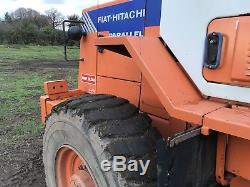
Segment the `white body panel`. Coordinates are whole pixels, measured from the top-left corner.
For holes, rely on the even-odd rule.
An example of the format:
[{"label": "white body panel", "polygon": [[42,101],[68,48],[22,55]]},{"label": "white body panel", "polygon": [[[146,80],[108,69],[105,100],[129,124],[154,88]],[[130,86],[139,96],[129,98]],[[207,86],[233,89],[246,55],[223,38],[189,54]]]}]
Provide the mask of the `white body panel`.
[{"label": "white body panel", "polygon": [[202,75],[202,69],[204,58],[205,44],[205,40],[209,23],[214,19],[219,17],[236,16],[240,14],[250,13],[250,0],[163,0],[162,8],[161,29],[161,36],[178,59],[185,70],[189,75],[199,89],[204,95],[209,96],[243,102],[250,103],[250,88],[211,83],[207,82]]}]

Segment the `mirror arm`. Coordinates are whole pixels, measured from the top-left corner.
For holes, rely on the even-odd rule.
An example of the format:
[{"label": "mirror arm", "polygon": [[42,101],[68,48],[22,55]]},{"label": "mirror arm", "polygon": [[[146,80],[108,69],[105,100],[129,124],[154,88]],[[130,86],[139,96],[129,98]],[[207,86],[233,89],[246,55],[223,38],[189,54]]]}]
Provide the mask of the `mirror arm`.
[{"label": "mirror arm", "polygon": [[[67,45],[69,40],[66,30],[66,23],[71,23],[80,24],[83,29],[83,26],[82,25],[86,24],[82,21],[65,20],[64,19],[63,23],[64,40],[64,57],[67,62],[74,62],[77,60],[70,60],[68,59],[67,50]],[[84,61],[84,58],[82,58],[77,61]],[[86,36],[87,33],[86,32],[84,36]]]}]

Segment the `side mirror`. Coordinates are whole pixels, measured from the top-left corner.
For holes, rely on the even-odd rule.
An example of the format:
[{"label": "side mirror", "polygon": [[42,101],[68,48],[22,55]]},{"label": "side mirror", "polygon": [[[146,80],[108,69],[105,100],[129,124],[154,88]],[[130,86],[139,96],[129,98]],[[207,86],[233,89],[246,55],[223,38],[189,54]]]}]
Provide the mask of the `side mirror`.
[{"label": "side mirror", "polygon": [[[79,21],[65,20],[63,23],[64,41],[64,52],[65,60],[68,61],[84,61],[84,59],[79,59],[73,60],[68,58],[68,50],[72,49],[71,50],[71,54],[76,54],[76,50],[79,51],[80,51],[80,49],[79,44],[77,44],[81,39],[81,38],[86,36],[87,34],[84,30],[83,26],[85,23],[81,21]],[[65,29],[68,28],[68,30]]]},{"label": "side mirror", "polygon": [[84,29],[79,25],[77,26],[70,26],[68,32],[68,39],[76,41],[78,41],[83,37],[81,36],[85,36],[88,34],[82,30]]}]

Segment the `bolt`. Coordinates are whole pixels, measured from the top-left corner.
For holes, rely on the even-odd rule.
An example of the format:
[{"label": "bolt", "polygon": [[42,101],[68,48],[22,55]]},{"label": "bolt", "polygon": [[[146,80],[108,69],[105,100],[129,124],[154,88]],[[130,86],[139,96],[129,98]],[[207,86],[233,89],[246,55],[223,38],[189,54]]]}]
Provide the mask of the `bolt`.
[{"label": "bolt", "polygon": [[97,50],[99,53],[103,53],[104,51],[104,49],[98,46],[97,49]]},{"label": "bolt", "polygon": [[80,170],[87,170],[87,169],[86,165],[81,165],[77,168]]}]

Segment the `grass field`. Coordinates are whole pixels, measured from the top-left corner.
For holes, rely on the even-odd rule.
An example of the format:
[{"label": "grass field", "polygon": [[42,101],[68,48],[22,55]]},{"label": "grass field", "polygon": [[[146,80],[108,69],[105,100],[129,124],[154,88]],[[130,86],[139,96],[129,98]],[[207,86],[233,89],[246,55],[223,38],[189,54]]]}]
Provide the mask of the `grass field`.
[{"label": "grass field", "polygon": [[[27,158],[37,158],[38,154],[41,154],[42,145],[41,140],[43,129],[40,119],[39,97],[43,94],[43,82],[50,80],[66,79],[69,83],[70,87],[76,87],[77,73],[77,62],[64,62],[63,57],[63,47],[48,46],[44,47],[38,46],[0,46],[0,171],[4,171],[0,175],[0,186],[4,186],[9,183],[13,186],[17,185],[11,182],[12,178],[17,176],[14,172],[18,169],[23,168]],[[27,168],[25,175],[32,176],[30,180],[34,180],[34,173],[27,173]],[[25,185],[25,180],[20,185]],[[21,151],[20,147],[26,152]],[[19,184],[18,180],[14,180]],[[12,148],[15,147],[18,151]],[[27,180],[30,178],[26,176]],[[34,167],[29,170],[35,169]],[[34,185],[39,186],[39,184]]]},{"label": "grass field", "polygon": [[1,62],[5,62],[8,61],[8,62],[24,60],[43,60],[50,59],[48,60],[57,59],[63,59],[63,54],[62,52],[63,48],[59,46],[45,46],[47,47],[41,46],[20,46],[18,45],[14,46],[0,45],[0,58]]},{"label": "grass field", "polygon": [[[64,59],[63,46],[24,46],[18,45],[12,46],[4,45],[0,45],[0,63],[3,62],[13,62],[27,60],[62,60]],[[75,48],[71,49],[73,50],[69,49],[69,53],[70,53],[69,57],[73,59],[77,59],[77,57],[79,54],[79,50]]]}]

